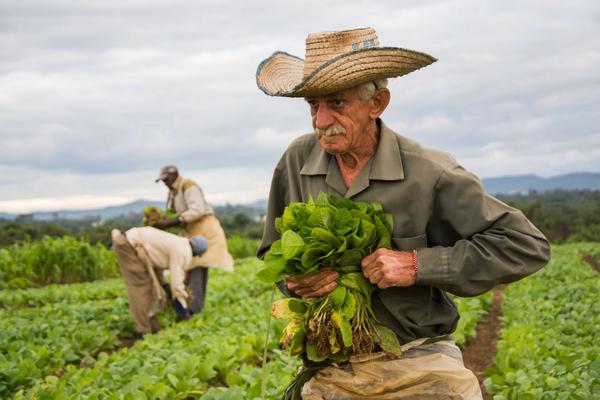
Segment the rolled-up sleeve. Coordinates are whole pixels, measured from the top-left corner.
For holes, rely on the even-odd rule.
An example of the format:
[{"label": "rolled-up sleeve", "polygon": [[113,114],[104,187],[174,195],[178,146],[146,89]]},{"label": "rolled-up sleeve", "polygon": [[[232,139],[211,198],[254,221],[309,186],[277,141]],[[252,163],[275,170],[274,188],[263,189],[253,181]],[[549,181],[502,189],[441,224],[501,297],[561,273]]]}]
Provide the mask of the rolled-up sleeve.
[{"label": "rolled-up sleeve", "polygon": [[550,259],[550,245],[545,237],[521,212],[486,194],[478,178],[457,165],[444,169],[436,183],[433,214],[438,218],[441,224],[457,234],[459,238],[452,246],[436,246],[418,249],[418,269],[417,284],[436,287],[460,296],[473,296],[486,292],[498,284],[513,282],[531,274],[543,267]]},{"label": "rolled-up sleeve", "polygon": [[206,215],[213,213],[211,208],[206,201],[200,188],[194,185],[186,189],[183,194],[186,203],[188,208],[179,215],[179,219],[184,223],[189,223],[197,221]]},{"label": "rolled-up sleeve", "polygon": [[188,296],[185,290],[185,275],[184,266],[189,263],[189,258],[173,250],[169,255],[169,268],[171,275],[171,280],[170,284],[173,297],[179,299],[182,305],[187,309],[187,305],[185,300]]}]

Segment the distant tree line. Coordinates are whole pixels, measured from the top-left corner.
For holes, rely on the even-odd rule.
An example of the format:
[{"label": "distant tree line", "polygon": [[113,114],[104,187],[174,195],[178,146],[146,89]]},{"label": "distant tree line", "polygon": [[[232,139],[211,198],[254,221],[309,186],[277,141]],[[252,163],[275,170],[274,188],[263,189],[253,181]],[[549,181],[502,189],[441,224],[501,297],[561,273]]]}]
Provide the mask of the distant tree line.
[{"label": "distant tree line", "polygon": [[[0,248],[6,247],[18,242],[39,240],[45,236],[58,237],[68,235],[87,240],[92,244],[101,243],[108,247],[110,243],[110,233],[112,229],[119,229],[123,231],[136,226],[142,226],[142,212],[132,213],[103,221],[97,217],[90,217],[79,219],[56,219],[45,221],[41,221],[29,219],[25,220],[0,220]],[[225,231],[228,238],[235,236],[251,239],[261,239],[263,227],[262,210],[240,206],[227,206],[215,207],[215,211]]]},{"label": "distant tree line", "polygon": [[[554,243],[560,243],[568,241],[587,241],[600,242],[600,191],[581,190],[577,191],[556,190],[547,192],[532,192],[525,194],[496,196],[501,200],[519,209]],[[102,243],[106,246],[110,245],[110,231],[114,228],[124,230],[141,225],[142,217],[141,213],[133,213],[119,217],[102,221],[98,218],[72,219],[59,219],[48,221],[0,221],[0,247],[5,247],[17,242],[28,240],[34,241],[46,236],[55,237],[69,235],[84,239],[93,244]],[[215,207],[215,211],[220,220],[228,238],[236,236],[256,240],[261,238],[263,229],[263,210],[241,206],[228,205]]]},{"label": "distant tree line", "polygon": [[600,191],[582,190],[571,191],[563,190],[556,190],[538,193],[534,191],[527,194],[497,196],[503,201],[510,205],[519,209],[554,243],[571,242],[600,242]]}]

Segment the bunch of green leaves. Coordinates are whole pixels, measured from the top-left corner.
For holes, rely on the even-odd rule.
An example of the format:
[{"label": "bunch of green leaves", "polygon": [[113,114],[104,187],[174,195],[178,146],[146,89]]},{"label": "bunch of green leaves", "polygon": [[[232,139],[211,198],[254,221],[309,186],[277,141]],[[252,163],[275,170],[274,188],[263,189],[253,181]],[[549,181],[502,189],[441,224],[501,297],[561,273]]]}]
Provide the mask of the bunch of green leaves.
[{"label": "bunch of green leaves", "polygon": [[[142,220],[144,226],[154,226],[158,223],[164,220],[173,221],[178,220],[178,214],[173,209],[169,208],[163,211],[157,207],[153,206],[144,206],[143,222]],[[172,233],[178,233],[179,229],[173,227],[166,230]]]},{"label": "bunch of green leaves", "polygon": [[286,207],[282,216],[275,220],[275,226],[282,238],[274,242],[265,256],[265,267],[258,272],[258,278],[268,282],[277,282],[287,275],[304,277],[317,273],[323,268],[327,267],[339,272],[340,277],[334,290],[323,297],[301,299],[289,298],[274,303],[272,313],[276,318],[291,319],[281,336],[282,346],[295,355],[305,355],[309,360],[316,361],[334,360],[339,361],[347,360],[351,355],[372,352],[377,346],[387,352],[400,355],[400,345],[396,336],[391,330],[378,323],[371,308],[371,295],[375,287],[366,280],[362,273],[360,264],[363,258],[380,247],[391,248],[392,216],[384,213],[381,204],[376,202],[354,202],[348,199],[320,193],[316,201],[311,198],[305,203],[293,202]]}]

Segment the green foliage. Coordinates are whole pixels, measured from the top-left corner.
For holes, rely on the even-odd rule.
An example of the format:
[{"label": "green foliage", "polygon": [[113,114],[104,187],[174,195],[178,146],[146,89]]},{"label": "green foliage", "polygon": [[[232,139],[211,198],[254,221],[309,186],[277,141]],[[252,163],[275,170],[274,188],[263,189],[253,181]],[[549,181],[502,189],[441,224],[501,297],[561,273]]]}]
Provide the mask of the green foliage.
[{"label": "green foliage", "polygon": [[495,367],[487,372],[486,389],[497,399],[591,399],[600,397],[600,338],[598,332],[600,321],[598,302],[600,298],[600,281],[597,272],[581,260],[581,253],[592,254],[599,245],[585,244],[554,246],[552,259],[549,265],[529,278],[508,286],[505,292],[502,310],[504,315],[504,327],[497,345],[498,352],[495,358]]},{"label": "green foliage", "polygon": [[479,296],[470,298],[464,298],[452,295],[450,297],[457,307],[460,317],[456,330],[452,335],[453,338],[459,347],[464,347],[468,342],[468,341],[476,336],[476,331],[477,325],[481,317],[490,311],[492,299],[492,292],[487,292]]},{"label": "green foliage", "polygon": [[114,253],[108,250],[101,244],[91,245],[88,242],[67,236],[60,238],[45,237],[35,242],[26,241],[0,250],[0,289],[29,287],[46,285],[52,283],[67,283],[89,281],[106,277],[119,276],[119,270]]},{"label": "green foliage", "polygon": [[231,255],[235,258],[254,257],[260,244],[260,240],[256,239],[243,238],[237,235],[233,235],[227,239],[227,243],[228,249]]},{"label": "green foliage", "polygon": [[0,383],[0,398],[4,398],[22,387],[28,386],[52,373],[58,373],[69,364],[84,360],[93,362],[93,356],[99,351],[113,348],[118,345],[117,337],[134,333],[133,322],[128,314],[127,301],[123,298],[68,304],[50,304],[40,308],[5,310],[0,312]]},{"label": "green foliage", "polygon": [[62,303],[66,305],[76,302],[83,302],[93,300],[108,299],[121,297],[125,298],[127,294],[123,279],[118,278],[100,281],[71,284],[67,285],[61,284],[53,284],[40,288],[5,290],[0,290],[0,308],[35,307],[53,303]]},{"label": "green foliage", "polygon": [[0,248],[6,247],[22,241],[27,241],[38,240],[45,236],[49,236],[54,237],[63,236],[68,234],[68,229],[58,224],[45,222],[29,222],[10,221],[6,222],[0,222]]},{"label": "green foliage", "polygon": [[378,323],[371,307],[371,295],[376,287],[368,282],[361,271],[360,261],[379,247],[391,248],[392,216],[383,212],[381,204],[374,202],[356,202],[320,192],[316,201],[311,198],[306,203],[294,202],[287,205],[282,216],[275,219],[275,226],[282,238],[272,244],[265,256],[265,267],[258,272],[257,276],[267,282],[275,283],[286,275],[297,276],[306,276],[317,273],[323,266],[340,272],[337,288],[323,297],[303,299],[305,307],[295,312],[291,305],[297,300],[286,299],[274,304],[274,315],[279,318],[291,319],[282,334],[281,343],[295,355],[304,355],[310,360],[319,362],[324,360],[345,361],[352,355],[372,352],[377,346],[389,353],[400,355],[400,345],[396,336],[390,329]]},{"label": "green foliage", "polygon": [[262,236],[264,225],[261,216],[242,208],[243,209],[231,208],[226,207],[224,208],[216,208],[215,210],[223,227],[223,228],[228,235],[236,235],[256,240],[261,238]]},{"label": "green foliage", "polygon": [[[202,313],[194,316],[191,320],[179,323],[137,342],[132,348],[98,355],[94,363],[87,368],[79,368],[75,365],[66,365],[60,377],[50,376],[38,381],[32,388],[15,393],[14,399],[61,399],[66,398],[89,399],[182,399],[193,398],[216,399],[255,399],[261,397],[262,377],[262,359],[264,348],[264,336],[267,328],[272,286],[253,279],[254,272],[262,263],[254,259],[238,261],[234,275],[218,271],[211,271],[206,308]],[[299,365],[298,360],[286,356],[278,349],[276,333],[282,329],[282,321],[272,321],[270,328],[270,341],[268,345],[268,374],[266,384],[266,399],[278,399]]]},{"label": "green foliage", "polygon": [[[130,349],[121,348],[117,337],[132,335],[133,325],[127,307],[124,285],[120,279],[68,285],[52,285],[37,289],[0,291],[0,344],[0,398],[29,399],[225,399],[261,399],[264,336],[267,326],[272,286],[253,278],[263,263],[254,259],[237,260],[234,274],[211,270],[206,308],[189,321],[172,324],[174,316],[170,312],[161,321],[167,328],[138,342]],[[498,345],[497,367],[489,372],[487,384],[495,399],[589,399],[598,397],[600,369],[597,327],[600,323],[596,304],[600,294],[598,273],[580,259],[581,254],[591,254],[600,261],[600,246],[589,244],[555,245],[552,263],[531,277],[508,286],[503,307],[505,327]],[[279,399],[300,362],[278,349],[278,334],[285,329],[285,321],[272,320],[267,359],[266,399]],[[490,295],[473,298],[453,298],[462,314],[454,337],[460,343],[468,340],[480,315],[489,307]],[[341,312],[349,315],[354,311],[340,290],[331,298],[334,305],[342,305]],[[306,305],[301,299],[288,301],[286,312],[301,313]],[[16,309],[21,306],[38,307]]]},{"label": "green foliage", "polygon": [[554,243],[591,241],[600,242],[600,191],[579,190],[575,191],[556,190],[542,193],[533,192],[526,195],[497,196],[502,200],[519,209]]},{"label": "green foliage", "polygon": [[[110,247],[111,241],[111,229],[118,229],[124,231],[141,224],[143,220],[143,212],[137,212],[103,220],[98,217],[86,217],[75,219],[56,218],[48,221],[28,220],[19,219],[14,221],[7,221],[0,219],[0,249],[27,240],[33,241],[38,240],[45,236],[58,237],[69,235],[88,241],[92,244],[101,243],[106,247]],[[262,221],[264,210],[247,206],[229,205],[213,207],[228,237],[236,235],[252,239],[261,239],[264,225]]]}]

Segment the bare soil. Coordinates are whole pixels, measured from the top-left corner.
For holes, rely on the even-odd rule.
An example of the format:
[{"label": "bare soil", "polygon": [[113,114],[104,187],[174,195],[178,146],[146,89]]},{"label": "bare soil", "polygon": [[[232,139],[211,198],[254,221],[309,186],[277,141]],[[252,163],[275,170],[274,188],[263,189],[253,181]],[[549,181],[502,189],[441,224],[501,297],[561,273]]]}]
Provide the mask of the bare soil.
[{"label": "bare soil", "polygon": [[503,300],[503,293],[506,285],[500,285],[493,289],[492,305],[490,312],[481,319],[476,328],[476,336],[468,343],[463,351],[463,357],[465,366],[474,372],[478,379],[484,400],[491,400],[491,396],[486,392],[483,383],[485,379],[484,370],[493,365],[493,359],[496,353],[496,344],[501,327],[500,317],[502,316],[501,307]]},{"label": "bare soil", "polygon": [[600,272],[600,262],[592,255],[588,253],[583,253],[582,256],[583,261],[584,261],[594,268],[599,274]]},{"label": "bare soil", "polygon": [[126,337],[120,337],[118,338],[121,345],[121,347],[127,348],[131,348],[139,339],[138,338]]}]

